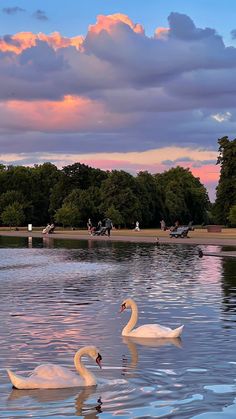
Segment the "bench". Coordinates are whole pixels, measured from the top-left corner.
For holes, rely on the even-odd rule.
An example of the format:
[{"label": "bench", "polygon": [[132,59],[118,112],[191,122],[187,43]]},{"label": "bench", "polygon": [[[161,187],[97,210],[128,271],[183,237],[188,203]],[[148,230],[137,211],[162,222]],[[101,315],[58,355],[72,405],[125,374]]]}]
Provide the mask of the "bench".
[{"label": "bench", "polygon": [[173,237],[178,238],[180,237],[181,238],[187,237],[189,229],[188,225],[186,228],[186,226],[184,227],[179,227],[175,230],[170,232],[170,237],[173,238]]},{"label": "bench", "polygon": [[222,231],[222,227],[219,225],[208,225],[207,227],[207,231],[210,232],[214,233],[215,232],[220,232]]}]

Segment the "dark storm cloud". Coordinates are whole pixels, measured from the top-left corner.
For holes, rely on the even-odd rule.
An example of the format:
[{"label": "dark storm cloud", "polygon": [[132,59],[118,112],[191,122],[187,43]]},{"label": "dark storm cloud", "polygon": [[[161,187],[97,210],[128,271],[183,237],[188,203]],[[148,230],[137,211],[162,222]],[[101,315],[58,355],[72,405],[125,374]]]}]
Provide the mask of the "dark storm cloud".
[{"label": "dark storm cloud", "polygon": [[201,29],[196,27],[190,17],[186,15],[178,13],[171,13],[168,19],[171,31],[170,32],[170,36],[174,38],[178,38],[186,41],[187,40],[191,41],[196,40],[206,39],[212,37],[217,37],[215,30],[210,28]]},{"label": "dark storm cloud", "polygon": [[25,12],[25,9],[15,6],[16,7],[7,7],[2,9],[2,12],[9,15],[14,15],[18,13],[19,12]]},{"label": "dark storm cloud", "polygon": [[39,9],[37,10],[33,13],[33,17],[39,20],[43,21],[47,21],[48,19],[47,15],[46,15],[45,11]]}]

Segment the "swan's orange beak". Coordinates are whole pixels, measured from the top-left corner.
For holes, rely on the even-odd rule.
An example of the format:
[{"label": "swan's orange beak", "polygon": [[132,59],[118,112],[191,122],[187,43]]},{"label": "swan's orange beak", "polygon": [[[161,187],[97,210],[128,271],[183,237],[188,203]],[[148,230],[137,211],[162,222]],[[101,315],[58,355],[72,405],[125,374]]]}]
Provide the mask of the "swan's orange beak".
[{"label": "swan's orange beak", "polygon": [[102,357],[98,352],[98,355],[96,359],[96,362],[100,368],[102,368],[101,363]]},{"label": "swan's orange beak", "polygon": [[126,303],[123,303],[120,308],[120,313],[124,311],[126,308]]}]

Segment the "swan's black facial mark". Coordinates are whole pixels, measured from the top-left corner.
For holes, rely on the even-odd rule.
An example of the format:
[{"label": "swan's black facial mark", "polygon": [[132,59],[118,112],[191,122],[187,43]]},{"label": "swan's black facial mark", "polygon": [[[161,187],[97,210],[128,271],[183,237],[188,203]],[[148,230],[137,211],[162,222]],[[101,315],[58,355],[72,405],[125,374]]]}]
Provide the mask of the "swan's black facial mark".
[{"label": "swan's black facial mark", "polygon": [[123,312],[126,308],[126,303],[125,302],[121,305],[120,312]]},{"label": "swan's black facial mark", "polygon": [[98,352],[98,355],[96,359],[96,362],[99,366],[101,369],[101,363],[102,357]]}]

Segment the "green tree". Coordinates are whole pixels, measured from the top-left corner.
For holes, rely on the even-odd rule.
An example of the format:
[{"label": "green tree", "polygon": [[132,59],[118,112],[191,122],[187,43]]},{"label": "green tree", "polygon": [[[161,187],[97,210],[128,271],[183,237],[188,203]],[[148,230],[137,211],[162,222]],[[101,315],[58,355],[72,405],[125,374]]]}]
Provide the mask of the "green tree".
[{"label": "green tree", "polygon": [[140,204],[137,193],[137,185],[133,176],[125,171],[121,171],[113,170],[109,175],[107,179],[102,182],[101,191],[101,212],[105,215],[106,211],[113,205],[115,209],[119,212],[122,217],[124,225],[132,225],[136,219],[141,219],[141,211]]},{"label": "green tree", "polygon": [[28,217],[33,224],[40,225],[45,225],[51,218],[49,214],[50,199],[52,191],[54,187],[60,179],[60,172],[54,164],[47,162],[40,165],[36,165],[32,168],[31,181],[32,187],[31,192],[32,210]]},{"label": "green tree", "polygon": [[218,140],[219,148],[219,154],[217,162],[221,167],[220,172],[220,177],[218,185],[216,189],[216,201],[214,207],[214,214],[216,219],[218,223],[227,224],[230,210],[232,206],[236,205],[236,139],[230,141],[227,136],[225,136]]},{"label": "green tree", "polygon": [[23,208],[25,205],[27,208],[28,203],[25,203],[25,198],[21,191],[11,190],[10,190],[6,192],[1,194],[0,197],[0,213],[9,205],[15,203],[13,202],[17,202],[21,204]]},{"label": "green tree", "polygon": [[232,226],[236,226],[236,205],[233,205],[230,209],[228,219],[230,223]]},{"label": "green tree", "polygon": [[163,217],[163,194],[158,184],[155,179],[155,177],[146,171],[142,171],[144,172],[139,172],[136,178],[137,188],[137,196],[138,196],[141,213],[139,220],[142,224],[142,227],[157,226]]},{"label": "green tree", "polygon": [[7,170],[5,173],[6,177],[5,178],[4,186],[5,190],[4,192],[8,192],[6,191],[11,190],[19,191],[23,194],[26,200],[29,198],[32,190],[32,184],[31,182],[32,178],[31,176],[32,172],[32,168],[21,166],[8,166]]},{"label": "green tree", "polygon": [[[108,177],[108,173],[103,171],[99,169],[95,169],[83,164],[79,163],[75,163],[68,166],[63,167],[60,173],[60,178],[57,184],[53,188],[51,192],[50,199],[50,206],[49,211],[52,216],[58,208],[60,208],[65,198],[74,190],[89,190],[88,195],[90,195],[94,192],[97,192],[92,196],[92,201],[95,201],[99,195],[98,191],[100,188],[102,181]],[[82,220],[87,220],[89,209],[88,207],[87,215],[82,215]]]},{"label": "green tree", "polygon": [[101,218],[101,215],[99,211],[100,202],[100,189],[96,187],[91,187],[85,190],[75,189],[65,198],[63,202],[70,205],[75,206],[78,210],[80,214],[80,220],[82,225],[85,226],[87,222],[88,218],[91,218],[93,224]]},{"label": "green tree", "polygon": [[92,186],[100,186],[102,181],[107,178],[107,173],[99,169],[95,169],[88,166],[84,164],[79,163],[75,163],[68,166],[63,167],[62,171],[66,176],[67,180],[69,178],[70,190],[75,189],[87,189]]},{"label": "green tree", "polygon": [[31,211],[32,207],[32,203],[28,201],[27,201],[25,197],[21,191],[10,190],[0,195],[0,214],[10,205],[17,203],[20,204],[21,207],[24,214],[24,220],[27,219],[31,220],[28,216],[28,215]]},{"label": "green tree", "polygon": [[14,203],[9,205],[4,209],[4,210],[1,215],[2,223],[11,227],[14,226],[20,226],[23,222],[25,218],[23,210],[22,205],[17,202]]},{"label": "green tree", "polygon": [[107,209],[105,213],[105,216],[111,219],[114,226],[120,226],[125,223],[119,211],[113,205]]},{"label": "green tree", "polygon": [[62,205],[64,200],[71,191],[69,180],[70,179],[67,179],[65,174],[61,171],[59,173],[59,178],[58,180],[51,189],[50,194],[49,213],[53,218],[55,213]]},{"label": "green tree", "polygon": [[79,225],[80,220],[80,216],[77,207],[68,203],[64,203],[61,208],[57,210],[54,217],[56,222],[63,225],[63,227],[69,226],[71,227],[75,227]]},{"label": "green tree", "polygon": [[182,223],[187,223],[190,221],[194,221],[194,223],[199,224],[205,222],[207,215],[207,211],[209,207],[209,198],[205,187],[200,182],[199,178],[194,177],[190,170],[178,166],[156,176],[156,180],[158,183],[164,197],[164,211],[163,218],[168,222],[166,223],[171,224],[178,219]]}]

